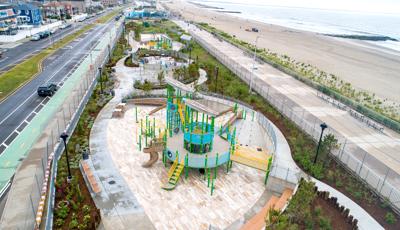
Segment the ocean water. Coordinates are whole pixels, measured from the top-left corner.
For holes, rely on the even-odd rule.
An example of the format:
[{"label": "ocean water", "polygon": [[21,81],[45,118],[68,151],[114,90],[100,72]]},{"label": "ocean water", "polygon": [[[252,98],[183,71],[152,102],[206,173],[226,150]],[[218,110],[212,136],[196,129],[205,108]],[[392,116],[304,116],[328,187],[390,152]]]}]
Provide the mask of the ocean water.
[{"label": "ocean water", "polygon": [[272,6],[254,3],[250,4],[237,0],[228,0],[222,1],[205,0],[201,1],[190,1],[204,5],[221,8],[223,9],[210,9],[212,10],[241,12],[239,13],[229,13],[235,16],[239,17],[282,26],[295,29],[325,34],[340,35],[376,35],[387,36],[399,40],[399,41],[388,41],[370,42],[376,45],[399,51],[400,49],[400,15],[388,14],[379,14],[359,12],[340,11],[319,9]]}]

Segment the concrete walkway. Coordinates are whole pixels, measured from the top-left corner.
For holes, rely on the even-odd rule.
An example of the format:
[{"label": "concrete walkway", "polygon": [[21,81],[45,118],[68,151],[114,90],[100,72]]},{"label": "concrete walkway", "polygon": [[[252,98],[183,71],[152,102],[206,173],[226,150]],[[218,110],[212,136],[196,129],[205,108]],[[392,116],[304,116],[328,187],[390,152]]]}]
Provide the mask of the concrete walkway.
[{"label": "concrete walkway", "polygon": [[[101,184],[102,192],[94,198],[97,207],[101,210],[102,220],[102,229],[131,229],[134,225],[136,229],[154,229],[153,225],[145,213],[143,208],[129,188],[121,175],[120,176],[119,170],[114,164],[108,151],[106,142],[107,138],[107,125],[112,115],[112,111],[125,95],[131,92],[134,80],[139,74],[124,74],[127,70],[124,64],[124,58],[117,63],[116,68],[116,73],[119,86],[115,91],[115,96],[101,111],[95,121],[90,136],[90,144],[91,160],[95,169],[94,173],[98,178]],[[119,71],[120,67],[126,70],[123,72]]]}]

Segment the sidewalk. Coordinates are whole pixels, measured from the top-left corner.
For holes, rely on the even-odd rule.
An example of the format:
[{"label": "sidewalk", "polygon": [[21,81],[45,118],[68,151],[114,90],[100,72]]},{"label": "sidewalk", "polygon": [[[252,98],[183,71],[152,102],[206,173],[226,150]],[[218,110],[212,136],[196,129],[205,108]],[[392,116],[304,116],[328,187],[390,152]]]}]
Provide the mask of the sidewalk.
[{"label": "sidewalk", "polygon": [[[137,229],[154,229],[153,225],[145,213],[144,210],[120,174],[118,168],[116,168],[108,152],[107,147],[107,126],[109,120],[116,105],[121,102],[123,97],[132,91],[134,79],[139,77],[138,71],[132,73],[132,69],[124,66],[124,57],[115,65],[116,73],[119,83],[119,87],[115,89],[115,96],[101,111],[95,121],[90,136],[90,146],[91,160],[94,166],[94,173],[100,180],[102,192],[93,198],[97,207],[101,210],[102,220],[102,229],[131,229],[133,225]],[[108,183],[113,180],[114,184]]]}]

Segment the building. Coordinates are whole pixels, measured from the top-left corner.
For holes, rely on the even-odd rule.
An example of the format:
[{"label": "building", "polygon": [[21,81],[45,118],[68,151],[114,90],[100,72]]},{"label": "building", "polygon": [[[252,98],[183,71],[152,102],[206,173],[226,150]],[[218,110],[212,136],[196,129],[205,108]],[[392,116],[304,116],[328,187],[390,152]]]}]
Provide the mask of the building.
[{"label": "building", "polygon": [[105,7],[113,7],[119,5],[119,0],[101,0],[101,4]]},{"label": "building", "polygon": [[46,18],[69,19],[67,18],[73,14],[72,6],[71,3],[67,2],[59,2],[53,1],[55,2],[50,2],[43,4],[43,17]]},{"label": "building", "polygon": [[28,3],[19,3],[15,5],[14,6],[16,11],[18,15],[18,16],[26,18],[26,23],[30,25],[40,25],[42,22],[42,17],[40,9],[36,6]]},{"label": "building", "polygon": [[14,8],[10,5],[4,4],[0,4],[0,32],[1,34],[8,33],[13,30],[16,29],[17,29],[17,15],[13,9]]}]

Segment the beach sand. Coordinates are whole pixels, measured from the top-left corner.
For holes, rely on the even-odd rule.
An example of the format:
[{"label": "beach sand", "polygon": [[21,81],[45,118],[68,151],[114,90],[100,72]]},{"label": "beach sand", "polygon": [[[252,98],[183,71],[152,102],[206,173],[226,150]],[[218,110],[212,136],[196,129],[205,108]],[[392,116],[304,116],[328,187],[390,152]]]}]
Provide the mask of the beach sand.
[{"label": "beach sand", "polygon": [[[329,37],[310,32],[300,31],[289,28],[243,19],[238,17],[233,14],[214,12],[210,9],[202,8],[181,0],[174,0],[165,4],[169,8],[173,11],[179,14],[187,20],[199,22],[205,22],[236,37],[249,43],[254,44],[257,36],[259,36],[257,47],[268,49],[279,54],[285,54],[298,61],[304,62],[313,65],[326,72],[334,74],[338,76],[343,80],[352,84],[356,89],[360,89],[375,93],[378,97],[399,103],[400,101],[400,52],[398,52],[376,46],[367,42],[347,39]],[[246,28],[250,28],[257,27],[261,31],[258,33],[244,31]]]}]

